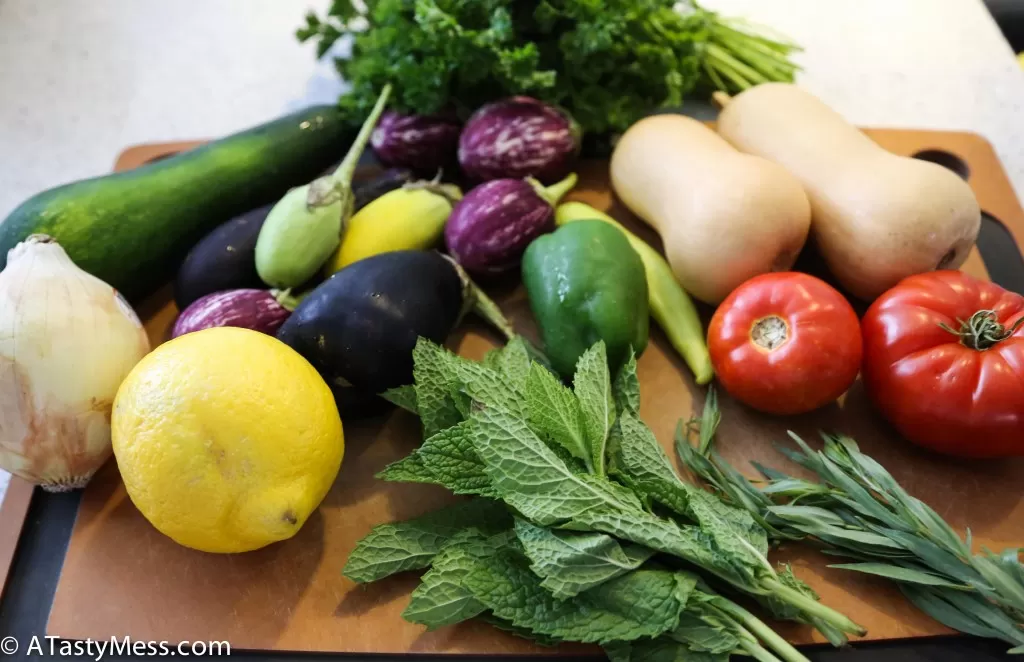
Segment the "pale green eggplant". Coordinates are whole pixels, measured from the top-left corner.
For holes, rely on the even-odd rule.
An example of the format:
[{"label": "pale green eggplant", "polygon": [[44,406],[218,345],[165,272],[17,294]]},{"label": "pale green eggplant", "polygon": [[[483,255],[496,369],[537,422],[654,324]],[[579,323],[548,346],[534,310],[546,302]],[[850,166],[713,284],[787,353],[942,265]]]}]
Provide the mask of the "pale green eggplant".
[{"label": "pale green eggplant", "polygon": [[319,178],[308,184],[291,190],[272,208],[259,234],[255,252],[257,272],[262,280],[271,287],[282,289],[298,287],[314,276],[339,246],[346,224],[353,213],[354,200],[352,182],[356,167],[391,94],[391,84],[384,87],[375,105],[343,161],[333,173]]}]

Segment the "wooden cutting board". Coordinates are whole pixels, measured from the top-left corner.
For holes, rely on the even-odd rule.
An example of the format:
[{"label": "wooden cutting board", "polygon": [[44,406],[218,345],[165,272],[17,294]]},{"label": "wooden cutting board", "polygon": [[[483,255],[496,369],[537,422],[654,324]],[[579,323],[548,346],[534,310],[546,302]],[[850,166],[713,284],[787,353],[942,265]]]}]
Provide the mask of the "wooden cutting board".
[{"label": "wooden cutting board", "polygon": [[[47,634],[76,639],[129,635],[138,640],[228,640],[234,648],[361,653],[452,653],[503,654],[551,651],[474,622],[429,632],[399,617],[418,578],[411,573],[361,587],[339,574],[349,553],[373,525],[430,512],[451,499],[444,490],[426,486],[387,484],[372,478],[385,465],[404,456],[419,443],[417,420],[401,411],[375,419],[345,422],[346,454],[338,480],[318,511],[294,539],[243,555],[213,555],[182,548],[152,528],[129,501],[113,463],[108,464],[84,493],[48,623]],[[792,472],[794,468],[771,447],[791,428],[809,440],[823,426],[852,435],[912,493],[927,501],[959,531],[970,525],[977,545],[997,549],[1024,544],[1024,461],[975,462],[946,459],[920,451],[900,439],[869,407],[859,381],[840,403],[806,416],[784,419],[761,416],[723,397],[719,449],[739,468],[754,460]],[[868,628],[868,640],[943,635],[949,631],[911,607],[891,584],[864,575],[827,569],[825,557],[798,545],[773,553],[773,561],[790,561],[826,602]],[[991,147],[977,135],[879,129],[868,133],[886,148],[907,155],[934,148],[959,156],[971,171],[970,181],[984,209],[1003,221],[1019,242],[1024,236],[1024,215]],[[700,410],[704,394],[652,324],[652,341],[639,363],[643,417],[671,455],[672,432],[678,420]],[[571,197],[605,209],[650,241],[656,237],[635,222],[610,194],[605,163],[593,162],[581,166],[581,184]],[[519,331],[535,339],[535,330],[521,286],[490,288]],[[167,291],[141,310],[154,343],[164,339],[176,314]],[[478,325],[469,322],[448,344],[463,354],[477,359],[494,344],[494,337]],[[156,156],[190,146],[178,144],[131,149],[120,158],[118,169],[130,168]],[[808,629],[785,623],[780,630],[795,643],[819,642],[823,639]],[[964,269],[978,276],[988,275],[976,252]],[[564,652],[590,652],[582,645]]]}]

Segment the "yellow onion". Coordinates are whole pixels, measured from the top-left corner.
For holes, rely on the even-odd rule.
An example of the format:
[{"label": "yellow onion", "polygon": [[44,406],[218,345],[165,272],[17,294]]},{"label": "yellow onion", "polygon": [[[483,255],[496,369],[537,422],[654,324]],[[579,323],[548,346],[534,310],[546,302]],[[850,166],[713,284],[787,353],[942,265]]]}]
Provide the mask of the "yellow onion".
[{"label": "yellow onion", "polygon": [[113,400],[122,381],[151,346],[135,312],[111,286],[78,268],[55,241],[43,235],[32,235],[10,251],[6,268],[0,274],[0,468],[56,492],[82,487],[111,454],[110,418]]}]

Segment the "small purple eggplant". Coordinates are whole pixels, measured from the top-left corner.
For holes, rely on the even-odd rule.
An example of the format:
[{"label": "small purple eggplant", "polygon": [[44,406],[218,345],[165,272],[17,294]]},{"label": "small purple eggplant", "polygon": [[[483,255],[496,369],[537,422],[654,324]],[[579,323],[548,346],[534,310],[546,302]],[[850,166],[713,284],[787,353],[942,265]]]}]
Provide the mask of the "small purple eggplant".
[{"label": "small purple eggplant", "polygon": [[371,136],[371,145],[379,160],[386,165],[407,168],[425,176],[434,176],[439,170],[455,165],[457,147],[462,124],[453,116],[441,115],[403,115],[393,111],[386,111]]},{"label": "small purple eggplant", "polygon": [[575,186],[577,178],[575,174],[571,174],[563,180],[547,188],[532,178],[522,179],[497,179],[480,185],[469,192],[452,210],[445,228],[446,243],[450,253],[462,267],[473,274],[497,274],[515,268],[527,246],[538,236],[554,229],[554,208],[565,194]]},{"label": "small purple eggplant", "polygon": [[579,126],[567,113],[530,97],[518,96],[485,105],[476,111],[467,122],[459,139],[458,158],[463,171],[470,178],[479,181],[507,178],[534,177],[546,185],[562,179],[572,168],[581,148],[581,132]]},{"label": "small purple eggplant", "polygon": [[199,298],[185,309],[179,316],[174,325],[171,337],[176,338],[184,334],[214,327],[237,327],[251,329],[273,336],[291,314],[277,299],[271,291],[256,289],[238,289],[213,293]]}]

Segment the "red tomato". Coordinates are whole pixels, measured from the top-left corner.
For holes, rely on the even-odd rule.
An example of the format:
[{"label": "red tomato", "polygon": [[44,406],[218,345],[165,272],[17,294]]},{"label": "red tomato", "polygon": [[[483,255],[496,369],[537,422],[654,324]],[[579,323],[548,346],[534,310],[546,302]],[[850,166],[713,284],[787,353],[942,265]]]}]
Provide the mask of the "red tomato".
[{"label": "red tomato", "polygon": [[1024,327],[1019,326],[1024,315],[1024,297],[957,271],[939,271],[908,277],[875,301],[862,321],[865,349],[863,376],[869,395],[883,415],[910,441],[936,451],[964,457],[995,457],[1024,455]]},{"label": "red tomato", "polygon": [[803,273],[786,272],[761,275],[747,281],[730,294],[714,313],[709,329],[709,351],[719,382],[734,397],[760,411],[776,414],[795,414],[810,411],[836,400],[855,380],[860,367],[862,352],[861,334],[856,313],[840,293],[822,280]]}]

